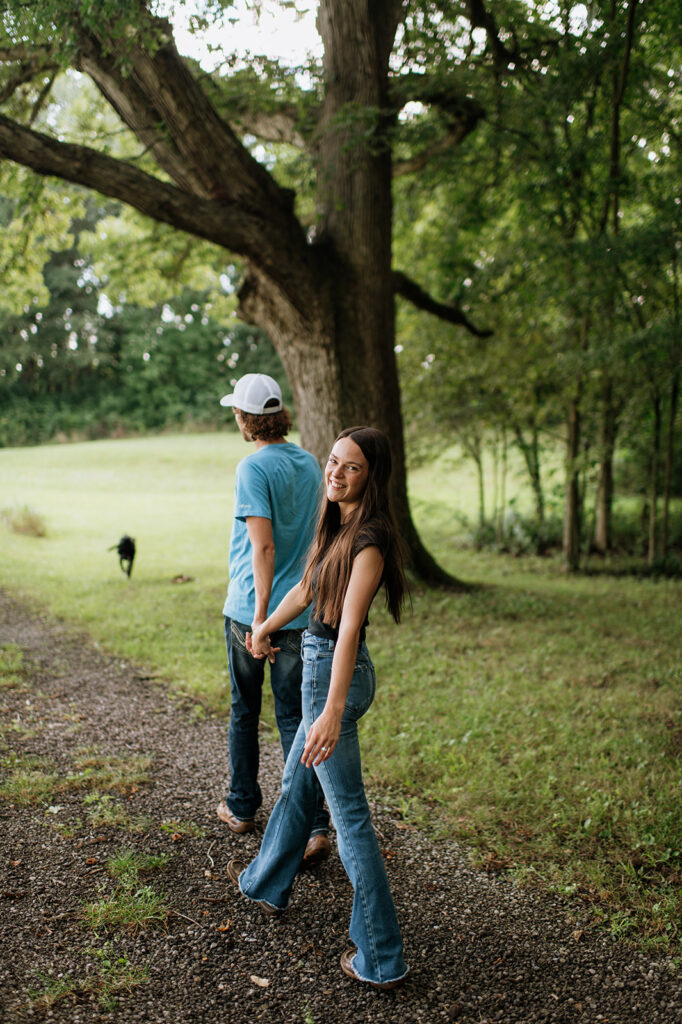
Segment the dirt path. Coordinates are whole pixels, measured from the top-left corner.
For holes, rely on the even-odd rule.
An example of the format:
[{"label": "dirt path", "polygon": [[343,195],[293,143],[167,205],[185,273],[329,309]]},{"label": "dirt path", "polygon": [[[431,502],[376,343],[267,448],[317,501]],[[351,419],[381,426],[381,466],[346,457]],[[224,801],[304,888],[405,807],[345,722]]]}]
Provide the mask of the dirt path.
[{"label": "dirt path", "polygon": [[[336,856],[316,871],[300,875],[288,913],[274,923],[238,896],[224,874],[229,856],[253,857],[261,834],[240,838],[225,833],[213,810],[223,793],[226,761],[225,721],[197,716],[191,703],[175,698],[124,661],[104,655],[92,642],[52,620],[32,614],[0,590],[0,647],[5,646],[0,684],[0,947],[0,1021],[128,1022],[315,1024],[445,1022],[464,1024],[555,1022],[559,1024],[681,1024],[682,980],[669,963],[655,961],[589,931],[574,907],[515,888],[508,880],[471,871],[465,856],[454,844],[433,844],[422,832],[405,826],[397,812],[381,805],[372,808],[404,933],[410,976],[402,989],[380,994],[344,978],[338,960],[348,943],[351,890]],[[276,797],[281,769],[279,747],[265,743],[261,776],[268,810]],[[115,919],[133,914],[138,926]],[[140,917],[158,916],[142,928]]]}]

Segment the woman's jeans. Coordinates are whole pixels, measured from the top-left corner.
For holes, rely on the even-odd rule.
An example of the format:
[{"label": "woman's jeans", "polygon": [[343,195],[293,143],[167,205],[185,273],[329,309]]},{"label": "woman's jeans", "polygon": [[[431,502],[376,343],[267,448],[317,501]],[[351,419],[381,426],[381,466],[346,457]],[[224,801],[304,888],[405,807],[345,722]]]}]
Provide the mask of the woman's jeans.
[{"label": "woman's jeans", "polygon": [[[261,790],[258,783],[259,763],[258,727],[261,708],[266,659],[255,659],[246,649],[245,636],[250,627],[225,616],[225,633],[231,689],[231,714],[228,735],[230,767],[230,790],[226,798],[227,805],[234,815],[241,820],[253,819],[262,802]],[[270,669],[270,680],[273,693],[275,712],[285,763],[301,720],[301,629],[286,629],[272,635],[272,645],[280,648]],[[317,786],[317,807],[312,831],[329,831],[329,818],[321,788]]]},{"label": "woman's jeans", "polygon": [[375,673],[365,643],[360,646],[342,720],[340,737],[331,757],[314,769],[304,767],[301,758],[309,728],[324,708],[329,688],[334,642],[304,632],[302,645],[303,673],[303,717],[285,765],[281,795],[268,822],[259,854],[240,875],[239,884],[245,896],[281,909],[286,907],[314,820],[316,805],[316,777],[320,781],[336,829],[339,854],[354,889],[354,897],[349,934],[358,951],[353,959],[354,970],[361,980],[385,983],[402,977],[408,972],[402,954],[402,941],[383,861],[372,825],[362,779],[357,722],[371,705],[375,690]]}]

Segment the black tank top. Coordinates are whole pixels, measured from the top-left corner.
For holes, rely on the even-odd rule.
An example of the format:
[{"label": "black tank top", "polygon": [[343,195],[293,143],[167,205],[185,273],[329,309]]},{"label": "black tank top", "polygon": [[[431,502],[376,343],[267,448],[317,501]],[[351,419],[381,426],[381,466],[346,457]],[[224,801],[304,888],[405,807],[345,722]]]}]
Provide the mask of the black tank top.
[{"label": "black tank top", "polygon": [[[357,536],[353,550],[353,561],[363,549],[372,546],[378,547],[384,559],[389,549],[389,538],[386,526],[380,520],[372,520],[364,526]],[[313,578],[313,600],[310,608],[309,619],[307,628],[309,633],[327,639],[338,640],[338,624],[334,625],[327,623],[316,617],[317,577],[319,570],[319,565]],[[359,642],[364,643],[366,632],[366,627],[370,624],[367,616],[361,630]],[[383,576],[377,590],[382,586]]]}]

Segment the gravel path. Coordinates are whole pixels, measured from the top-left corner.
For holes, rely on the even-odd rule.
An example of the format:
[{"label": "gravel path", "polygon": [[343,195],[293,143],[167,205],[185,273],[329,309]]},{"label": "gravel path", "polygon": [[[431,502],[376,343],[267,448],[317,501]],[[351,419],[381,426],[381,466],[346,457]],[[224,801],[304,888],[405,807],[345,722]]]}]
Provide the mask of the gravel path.
[{"label": "gravel path", "polygon": [[[90,640],[45,617],[36,617],[0,590],[0,644],[16,644],[23,650],[23,669],[12,685],[0,688],[0,784],[22,770],[51,777],[51,788],[37,804],[0,799],[0,1021],[124,1022],[128,1024],[266,1022],[270,1024],[365,1024],[554,1022],[558,1024],[682,1024],[682,979],[670,963],[649,958],[590,930],[577,907],[515,887],[507,878],[473,871],[456,843],[435,843],[423,833],[404,824],[396,810],[377,803],[372,809],[403,930],[410,974],[404,987],[380,993],[346,979],[338,961],[346,946],[352,892],[336,855],[315,871],[300,874],[288,913],[274,923],[239,897],[224,873],[229,857],[251,858],[257,850],[260,832],[240,839],[227,832],[213,812],[223,793],[226,765],[225,720],[197,716],[193,704],[172,696],[130,664],[104,654]],[[106,862],[123,849],[170,859],[138,882],[164,895],[167,919],[144,928],[89,924],[84,907],[122,892]],[[101,778],[94,791],[92,775],[107,764],[131,768],[150,757],[148,779],[118,791]],[[279,787],[281,756],[276,743],[263,748],[261,781],[269,810]],[[106,813],[126,819],[103,824]]]}]

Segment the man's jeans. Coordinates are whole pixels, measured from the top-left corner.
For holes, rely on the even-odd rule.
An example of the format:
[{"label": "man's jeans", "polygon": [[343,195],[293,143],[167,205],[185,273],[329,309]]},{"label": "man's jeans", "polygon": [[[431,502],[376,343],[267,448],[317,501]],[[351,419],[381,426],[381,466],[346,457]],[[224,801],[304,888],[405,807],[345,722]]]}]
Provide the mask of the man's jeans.
[{"label": "man's jeans", "polygon": [[[245,635],[252,627],[225,617],[225,633],[231,690],[231,715],[228,736],[230,768],[230,790],[226,800],[227,806],[238,819],[252,820],[262,803],[262,793],[258,783],[259,761],[258,725],[261,708],[266,659],[256,659],[246,650]],[[300,647],[302,628],[278,631],[271,636],[272,646],[281,648],[270,668],[270,678],[274,699],[275,712],[285,763],[301,720],[301,689],[302,667]],[[324,797],[318,785],[316,811],[312,832],[329,831],[329,815],[324,806]]]},{"label": "man's jeans", "polygon": [[408,972],[402,954],[402,941],[383,861],[372,825],[362,779],[357,721],[367,711],[374,697],[376,675],[366,647],[361,643],[342,719],[341,732],[336,748],[328,759],[315,768],[303,767],[301,758],[308,729],[324,708],[329,688],[334,641],[313,636],[306,632],[303,638],[303,717],[286,763],[281,795],[268,822],[259,854],[239,876],[239,886],[244,895],[280,909],[286,908],[315,814],[317,778],[321,782],[337,834],[338,851],[354,889],[354,897],[349,934],[358,950],[351,962],[358,977],[367,981],[385,983],[399,979]]}]

